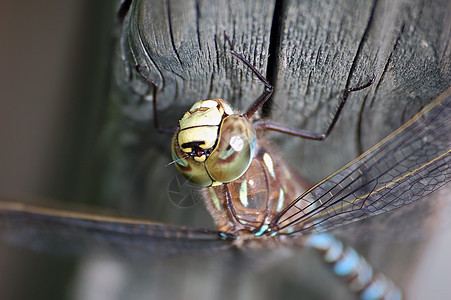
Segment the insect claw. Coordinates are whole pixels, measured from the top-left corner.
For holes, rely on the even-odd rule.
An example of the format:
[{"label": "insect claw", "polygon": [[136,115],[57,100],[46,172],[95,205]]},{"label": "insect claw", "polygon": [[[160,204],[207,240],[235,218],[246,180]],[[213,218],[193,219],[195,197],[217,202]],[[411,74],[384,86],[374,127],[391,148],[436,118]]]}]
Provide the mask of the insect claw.
[{"label": "insect claw", "polygon": [[234,48],[232,43],[229,37],[224,30],[224,37],[225,39],[228,43],[231,49],[231,51],[235,52],[234,51]]},{"label": "insect claw", "polygon": [[366,88],[370,86],[374,83],[375,78],[375,74],[373,73],[368,82],[363,85],[351,88],[350,87],[347,91],[348,93],[361,90]]}]

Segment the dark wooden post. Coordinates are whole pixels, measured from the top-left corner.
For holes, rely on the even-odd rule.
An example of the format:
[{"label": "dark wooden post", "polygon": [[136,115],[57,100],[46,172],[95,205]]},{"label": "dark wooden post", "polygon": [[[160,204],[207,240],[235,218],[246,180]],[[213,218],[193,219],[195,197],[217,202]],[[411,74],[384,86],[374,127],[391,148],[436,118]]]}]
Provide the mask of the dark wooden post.
[{"label": "dark wooden post", "polygon": [[[289,125],[320,132],[325,130],[344,90],[362,84],[374,75],[376,79],[370,88],[352,94],[335,131],[325,142],[302,141],[291,137],[276,137],[288,158],[297,162],[301,172],[315,181],[340,167],[396,129],[450,85],[450,30],[449,5],[447,1],[424,2],[420,1],[252,1],[223,2],[170,1],[136,1],[123,33],[123,53],[125,60],[121,67],[127,77],[121,79],[122,86],[146,94],[148,89],[138,88],[135,80],[129,81],[134,62],[148,69],[147,73],[159,86],[158,109],[168,127],[175,126],[181,113],[198,99],[221,98],[231,101],[237,109],[245,109],[261,92],[263,87],[246,67],[232,59],[224,39],[224,32],[231,37],[234,47],[262,72],[275,86],[269,118]],[[149,104],[147,110],[141,105],[134,116],[149,118],[151,113]]]}]

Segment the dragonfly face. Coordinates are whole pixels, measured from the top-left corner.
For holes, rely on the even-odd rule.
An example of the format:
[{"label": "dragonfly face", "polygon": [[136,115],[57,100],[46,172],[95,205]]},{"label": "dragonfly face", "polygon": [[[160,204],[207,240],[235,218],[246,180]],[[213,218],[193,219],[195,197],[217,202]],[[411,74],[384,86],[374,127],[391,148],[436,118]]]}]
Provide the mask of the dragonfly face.
[{"label": "dragonfly face", "polygon": [[257,142],[256,132],[248,119],[235,113],[227,102],[221,99],[199,101],[195,103],[179,122],[179,128],[175,134],[172,143],[172,156],[179,171],[190,181],[200,186],[210,186],[230,182],[240,177],[248,168],[254,155]]},{"label": "dragonfly face", "polygon": [[172,156],[177,169],[191,182],[200,186],[206,187],[203,194],[207,206],[220,231],[231,233],[243,231],[247,233],[257,232],[262,228],[270,223],[273,217],[298,195],[304,192],[306,187],[299,184],[295,179],[299,178],[283,163],[281,158],[273,152],[260,131],[259,142],[257,146],[257,134],[250,120],[246,116],[236,113],[224,99],[198,101],[194,104],[179,122],[179,127],[175,133],[172,142]]}]

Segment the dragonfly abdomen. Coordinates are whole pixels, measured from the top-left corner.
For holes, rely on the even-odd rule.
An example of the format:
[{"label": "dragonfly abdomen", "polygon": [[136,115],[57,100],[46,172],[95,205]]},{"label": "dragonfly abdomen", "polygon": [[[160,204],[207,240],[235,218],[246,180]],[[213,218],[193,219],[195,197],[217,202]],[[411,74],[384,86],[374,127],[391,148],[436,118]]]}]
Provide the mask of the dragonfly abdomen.
[{"label": "dragonfly abdomen", "polygon": [[380,273],[375,272],[365,259],[352,248],[344,245],[330,234],[321,233],[307,236],[304,242],[305,246],[319,251],[323,254],[323,258],[327,263],[331,265],[335,274],[345,279],[351,291],[358,293],[362,299],[368,300],[371,299],[402,299],[402,294],[399,288],[390,280]]}]

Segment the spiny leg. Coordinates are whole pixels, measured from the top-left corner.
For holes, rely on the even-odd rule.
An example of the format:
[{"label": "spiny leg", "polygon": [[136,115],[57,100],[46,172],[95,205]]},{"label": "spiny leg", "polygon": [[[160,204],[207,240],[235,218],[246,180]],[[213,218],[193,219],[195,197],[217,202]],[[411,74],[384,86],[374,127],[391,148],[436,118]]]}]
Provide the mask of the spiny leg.
[{"label": "spiny leg", "polygon": [[326,132],[322,133],[316,133],[305,130],[289,127],[269,121],[260,121],[254,122],[254,126],[262,129],[271,130],[296,136],[303,138],[314,140],[325,140],[333,130],[337,122],[347,100],[350,93],[364,89],[370,86],[374,81],[374,74],[369,81],[363,85],[352,88],[346,89],[343,94],[342,98],[340,102],[332,120]]},{"label": "spiny leg", "polygon": [[225,38],[229,45],[231,49],[231,53],[233,57],[234,57],[240,61],[246,66],[251,69],[252,72],[258,77],[260,81],[264,84],[265,88],[263,92],[259,97],[246,111],[243,115],[249,119],[269,98],[272,95],[274,88],[260,72],[246,59],[240,54],[235,51],[231,42],[228,36],[224,33]]},{"label": "spiny leg", "polygon": [[152,102],[153,112],[153,123],[158,132],[163,133],[167,133],[172,134],[175,132],[175,128],[168,128],[160,127],[158,119],[157,104],[157,100],[158,86],[155,81],[151,80],[147,75],[143,73],[141,66],[137,64],[135,68],[139,75],[149,84],[153,86],[153,98]]},{"label": "spiny leg", "polygon": [[[368,82],[360,86],[346,89],[339,104],[332,120],[326,132],[322,133],[315,133],[310,131],[289,127],[269,121],[258,121],[254,123],[254,127],[276,131],[308,139],[317,140],[325,140],[330,134],[334,128],[339,118],[350,93],[364,89],[370,86],[374,81],[375,77],[374,74]],[[231,52],[232,56],[239,60],[251,70],[265,86],[265,90],[260,96],[246,111],[243,115],[249,118],[269,99],[273,92],[274,88],[260,72],[246,59],[240,54],[235,51],[228,35],[224,33],[225,38],[231,48]]]}]

